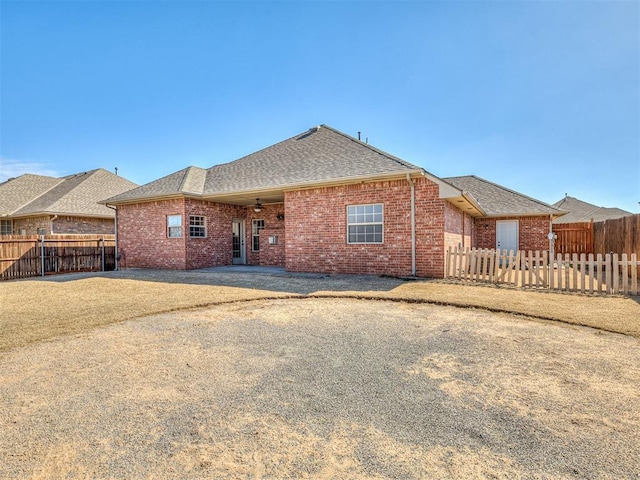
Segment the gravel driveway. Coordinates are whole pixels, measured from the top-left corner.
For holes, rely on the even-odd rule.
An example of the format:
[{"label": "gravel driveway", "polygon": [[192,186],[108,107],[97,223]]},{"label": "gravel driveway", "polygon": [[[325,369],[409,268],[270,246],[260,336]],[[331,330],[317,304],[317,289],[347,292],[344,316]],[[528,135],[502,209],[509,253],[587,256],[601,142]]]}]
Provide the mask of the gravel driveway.
[{"label": "gravel driveway", "polygon": [[314,298],[248,302],[151,316],[5,352],[0,357],[0,478],[469,478],[638,478],[640,467],[640,340],[577,326],[548,323],[477,310],[393,302]]}]

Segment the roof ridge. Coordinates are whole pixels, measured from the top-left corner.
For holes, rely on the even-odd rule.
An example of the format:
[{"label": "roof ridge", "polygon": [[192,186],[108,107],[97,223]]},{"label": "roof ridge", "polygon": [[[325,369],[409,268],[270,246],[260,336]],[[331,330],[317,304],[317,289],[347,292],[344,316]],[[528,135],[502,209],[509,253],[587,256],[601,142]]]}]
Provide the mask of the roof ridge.
[{"label": "roof ridge", "polygon": [[205,178],[202,184],[199,192],[187,191],[185,193],[195,193],[201,195],[203,194],[204,186],[205,181],[206,183],[206,177],[208,170],[204,168],[192,165],[185,169],[186,171],[179,188],[179,192],[184,193],[187,183],[193,181],[193,177],[192,173],[198,170],[205,172]]},{"label": "roof ridge", "polygon": [[219,163],[212,166],[207,169],[206,168],[207,172],[215,169],[224,165],[229,165],[240,161],[250,156],[252,156],[286,142],[305,134],[310,132],[308,131],[298,133],[292,136],[274,144],[265,147],[237,158],[228,162]]},{"label": "roof ridge", "polygon": [[356,143],[388,158],[406,167],[419,167],[408,162],[385,151],[380,149],[349,135],[326,124],[322,124],[319,128],[325,128],[350,140]]},{"label": "roof ridge", "polygon": [[[467,176],[456,177],[458,178],[469,177],[477,178],[476,179],[504,190],[517,195],[528,199],[543,206],[551,208],[557,210],[559,213],[564,211],[552,205],[546,203],[542,201],[529,196],[520,192],[518,192],[509,188],[495,183],[485,179],[476,175],[469,175]],[[456,178],[455,176],[450,178]]]},{"label": "roof ridge", "polygon": [[177,191],[182,192],[189,176],[190,171],[193,166],[189,166],[182,170],[184,170],[184,174],[179,187]]}]

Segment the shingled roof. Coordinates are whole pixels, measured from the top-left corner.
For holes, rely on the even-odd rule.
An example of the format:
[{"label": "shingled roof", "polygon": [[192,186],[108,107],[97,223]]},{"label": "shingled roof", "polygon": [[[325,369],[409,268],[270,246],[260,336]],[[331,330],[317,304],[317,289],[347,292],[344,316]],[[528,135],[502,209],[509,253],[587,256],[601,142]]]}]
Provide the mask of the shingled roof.
[{"label": "shingled roof", "polygon": [[113,217],[114,211],[97,202],[108,196],[121,193],[136,187],[136,184],[120,176],[115,175],[103,169],[98,169],[58,178],[28,174],[8,180],[0,184],[0,215],[7,217],[21,217],[42,214],[56,214],[80,216]]},{"label": "shingled roof", "polygon": [[104,201],[108,203],[115,203],[178,195],[212,196],[240,192],[290,188],[308,184],[413,172],[422,170],[418,167],[325,125],[321,125],[276,144],[231,162],[217,165],[205,170],[198,167],[190,167]]},{"label": "shingled roof", "polygon": [[519,216],[550,215],[559,216],[565,214],[565,211],[514,191],[479,177],[473,175],[471,176],[464,176],[444,178],[443,180],[461,190],[470,193],[484,211],[487,217],[510,216]]},{"label": "shingled roof", "polygon": [[574,197],[566,196],[563,199],[553,204],[553,206],[569,212],[568,214],[554,221],[554,223],[564,223],[587,222],[593,221],[596,222],[607,220],[620,218],[629,215],[633,213],[617,208],[600,207],[580,200]]}]

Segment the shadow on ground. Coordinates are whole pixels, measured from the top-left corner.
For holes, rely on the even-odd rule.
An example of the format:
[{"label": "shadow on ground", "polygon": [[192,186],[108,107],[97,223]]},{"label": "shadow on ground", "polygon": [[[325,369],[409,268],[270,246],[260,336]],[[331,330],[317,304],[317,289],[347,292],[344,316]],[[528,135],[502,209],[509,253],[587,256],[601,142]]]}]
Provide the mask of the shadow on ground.
[{"label": "shadow on ground", "polygon": [[283,268],[271,267],[230,266],[186,271],[178,270],[134,269],[106,272],[91,272],[44,277],[41,281],[61,283],[73,281],[84,278],[100,277],[110,279],[123,279],[174,284],[234,287],[300,295],[307,295],[321,291],[330,292],[388,292],[411,280],[373,275],[351,275],[286,272]]}]

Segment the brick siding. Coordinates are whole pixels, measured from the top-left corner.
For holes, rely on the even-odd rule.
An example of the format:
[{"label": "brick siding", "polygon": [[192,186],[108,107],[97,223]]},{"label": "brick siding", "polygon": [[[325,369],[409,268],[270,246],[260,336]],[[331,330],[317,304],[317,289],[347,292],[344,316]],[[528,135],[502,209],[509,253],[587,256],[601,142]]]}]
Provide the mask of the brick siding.
[{"label": "brick siding", "polygon": [[500,220],[518,220],[519,226],[519,249],[527,251],[530,250],[548,250],[549,242],[547,236],[550,230],[549,216],[533,216],[529,217],[511,217],[489,218],[481,218],[475,219],[475,226],[474,231],[476,248],[483,248],[496,249],[496,222]]},{"label": "brick siding", "polygon": [[81,217],[59,216],[53,223],[53,234],[86,234],[113,235],[115,232],[115,224],[114,219]]},{"label": "brick siding", "polygon": [[[61,216],[52,221],[53,216],[43,216],[39,217],[32,217],[13,219],[13,231],[15,235],[18,235],[21,229],[25,230],[25,235],[38,235],[38,228],[45,228],[46,235],[57,234],[84,234],[113,235],[115,232],[114,219],[85,217]],[[53,231],[51,229],[53,222]]]},{"label": "brick siding", "polygon": [[[248,207],[246,212],[247,220],[247,238],[246,242],[247,248],[247,263],[253,265],[284,266],[285,262],[285,220],[278,220],[278,215],[284,215],[285,208],[283,203],[264,205],[260,213],[256,212],[252,207]],[[252,252],[252,220],[264,220],[265,229],[260,232],[260,251]],[[273,245],[268,243],[268,237],[272,235],[278,235],[278,244]]]},{"label": "brick siding", "polygon": [[[411,229],[410,186],[406,180],[394,180],[285,192],[286,269],[290,271],[304,271],[334,273],[382,274],[397,276],[411,275]],[[416,256],[417,276],[442,277],[444,272],[444,252],[443,237],[445,201],[438,198],[438,186],[425,178],[415,179],[416,221]],[[384,244],[347,244],[346,209],[348,205],[371,204],[382,203],[384,207]]]},{"label": "brick siding", "polygon": [[[119,241],[120,253],[124,255],[123,267],[190,269],[230,264],[232,260],[232,220],[245,219],[246,263],[258,265],[283,265],[290,271],[338,273],[375,274],[406,276],[411,275],[411,229],[410,186],[406,179],[307,189],[285,192],[285,204],[264,205],[258,214],[251,208],[190,199],[177,199],[122,206],[118,207]],[[414,180],[416,213],[416,275],[422,277],[443,278],[446,247],[452,246],[475,246],[479,248],[495,248],[496,219],[474,219],[439,197],[438,185],[425,178],[418,178]],[[382,203],[384,207],[384,242],[380,244],[347,244],[347,205],[371,204]],[[520,249],[546,249],[549,221],[547,217],[518,217]],[[207,220],[207,236],[203,238],[189,238],[189,215],[205,216]],[[184,221],[182,238],[167,238],[166,216],[179,213]],[[252,222],[255,218],[265,220],[265,229],[260,232],[260,251],[252,252]],[[278,244],[268,244],[268,237],[278,235]],[[277,220],[282,213],[285,220]]]},{"label": "brick siding", "polygon": [[184,226],[182,238],[167,238],[167,215],[178,214],[183,215],[183,225],[184,223],[185,199],[174,199],[162,201],[156,201],[139,204],[123,205],[119,206],[117,210],[119,254],[122,256],[120,266],[128,268],[133,267],[152,268],[185,269],[187,264]]},{"label": "brick siding", "polygon": [[[196,200],[188,198],[185,202],[185,216],[183,220],[185,228],[186,259],[185,264],[187,269],[193,269],[232,264],[232,223],[234,219],[244,219],[247,211],[246,207]],[[189,215],[201,215],[207,217],[207,234],[205,238],[189,237]],[[245,245],[250,249],[250,245],[245,241]]]},{"label": "brick siding", "polygon": [[[284,213],[284,205],[266,205],[260,213],[254,212],[252,207],[245,207],[191,199],[177,199],[118,206],[119,252],[124,256],[123,267],[175,269],[193,269],[232,264],[232,223],[234,219],[245,219],[245,243],[247,263],[259,265],[284,265],[284,221],[276,219],[278,214]],[[166,216],[173,214],[182,214],[182,225],[183,229],[181,238],[167,238]],[[189,217],[193,215],[206,217],[206,237],[189,237]],[[265,219],[265,230],[261,232],[259,252],[252,252],[251,221],[255,219]],[[268,245],[268,234],[278,234],[280,241],[279,245]]]}]

